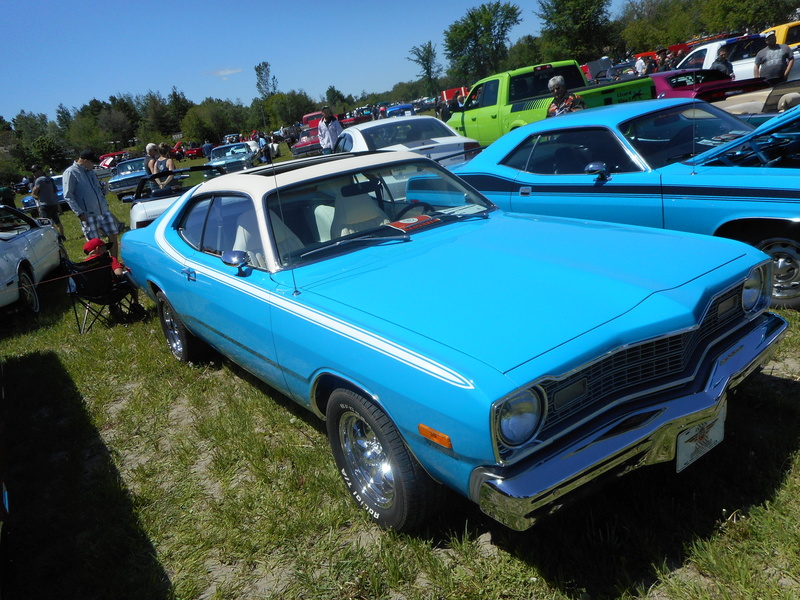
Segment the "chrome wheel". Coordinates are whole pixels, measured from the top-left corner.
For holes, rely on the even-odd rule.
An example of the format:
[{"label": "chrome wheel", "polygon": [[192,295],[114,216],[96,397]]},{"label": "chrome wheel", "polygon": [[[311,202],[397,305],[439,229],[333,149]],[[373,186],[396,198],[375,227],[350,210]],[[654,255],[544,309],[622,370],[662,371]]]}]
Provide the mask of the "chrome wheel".
[{"label": "chrome wheel", "polygon": [[341,418],[339,424],[339,437],[344,459],[360,493],[374,504],[384,509],[391,507],[394,502],[395,492],[393,469],[380,441],[374,431],[357,413],[348,411]]},{"label": "chrome wheel", "polygon": [[370,399],[354,390],[338,387],[329,396],[326,410],[328,439],[340,474],[353,501],[375,522],[382,527],[410,531],[422,524],[436,510],[441,499],[440,488],[428,475],[407,448],[398,430],[383,410]]},{"label": "chrome wheel", "polygon": [[178,356],[183,355],[183,345],[181,337],[180,325],[174,315],[172,308],[168,303],[164,303],[161,307],[161,315],[164,334],[169,347],[172,353]]},{"label": "chrome wheel", "polygon": [[772,293],[773,305],[780,306],[791,306],[795,308],[795,304],[800,303],[800,244],[792,240],[781,238],[763,241],[756,246],[773,258],[773,272]]}]

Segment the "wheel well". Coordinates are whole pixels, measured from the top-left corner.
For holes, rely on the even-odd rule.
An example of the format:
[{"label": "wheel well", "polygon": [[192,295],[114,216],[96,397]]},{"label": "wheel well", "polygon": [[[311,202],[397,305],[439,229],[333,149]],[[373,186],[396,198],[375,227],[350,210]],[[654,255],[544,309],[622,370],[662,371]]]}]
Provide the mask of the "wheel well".
[{"label": "wheel well", "polygon": [[783,237],[795,240],[800,240],[800,223],[794,222],[788,219],[780,219],[756,218],[754,219],[742,219],[726,223],[719,227],[714,235],[720,237],[738,240],[754,245],[764,240],[779,237]]},{"label": "wheel well", "polygon": [[318,377],[313,386],[311,402],[312,404],[312,411],[324,420],[326,417],[328,400],[331,394],[335,389],[342,388],[348,389],[362,395],[367,398],[374,399],[374,396],[359,386],[344,378],[331,373],[324,373]]},{"label": "wheel well", "polygon": [[149,288],[151,297],[153,298],[161,291],[160,287],[151,281],[148,281],[146,285]]},{"label": "wheel well", "polygon": [[31,279],[35,284],[36,282],[32,266],[27,260],[24,260],[19,263],[17,270],[18,274],[24,271]]}]

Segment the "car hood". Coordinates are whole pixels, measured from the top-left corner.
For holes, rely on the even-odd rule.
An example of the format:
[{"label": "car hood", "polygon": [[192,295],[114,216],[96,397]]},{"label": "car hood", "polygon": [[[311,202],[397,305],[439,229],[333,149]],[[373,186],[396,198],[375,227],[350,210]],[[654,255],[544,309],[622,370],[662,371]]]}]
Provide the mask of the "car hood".
[{"label": "car hood", "polygon": [[778,131],[800,120],[800,105],[784,112],[764,123],[746,134],[731,141],[727,142],[698,155],[686,163],[699,165],[711,161],[737,147],[749,140]]},{"label": "car hood", "polygon": [[134,171],[116,175],[109,180],[111,182],[122,181],[133,178],[138,178],[146,175],[145,170],[141,170],[137,171]]},{"label": "car hood", "polygon": [[[401,340],[409,340],[410,331],[473,357],[503,373],[626,314],[660,291],[675,289],[747,254],[749,248],[736,242],[658,230],[529,215],[492,214],[489,219],[451,225],[412,236],[412,242],[374,246],[297,269],[294,279],[302,294],[317,295],[323,309],[383,334],[394,331]],[[638,340],[695,325],[697,304],[705,288],[696,293],[684,295],[689,305],[672,302],[655,302],[656,307],[639,319]],[[612,348],[631,341],[616,338],[610,342]],[[617,327],[609,327],[609,335],[618,336]]]}]

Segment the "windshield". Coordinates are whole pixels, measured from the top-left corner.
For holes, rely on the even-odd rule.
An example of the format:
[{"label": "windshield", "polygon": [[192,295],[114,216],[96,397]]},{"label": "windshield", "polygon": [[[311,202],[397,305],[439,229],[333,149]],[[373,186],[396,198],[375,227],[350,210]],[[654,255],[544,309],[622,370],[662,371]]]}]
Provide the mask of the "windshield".
[{"label": "windshield", "polygon": [[117,167],[117,174],[123,174],[130,173],[142,170],[144,170],[144,158],[136,159],[119,163]]},{"label": "windshield", "polygon": [[447,171],[427,162],[412,160],[341,174],[280,190],[267,198],[268,213],[281,264],[287,267],[297,266],[342,252],[356,250],[366,245],[409,241],[413,234],[466,218],[485,215],[496,207],[481,195],[469,189],[458,179]]},{"label": "windshield", "polygon": [[704,103],[684,104],[641,116],[622,123],[619,127],[621,133],[652,168],[657,168],[689,158],[748,133],[754,128],[725,112]]},{"label": "windshield", "polygon": [[447,137],[455,135],[444,123],[434,118],[426,118],[421,120],[407,121],[400,120],[387,122],[380,125],[363,129],[362,133],[369,150],[377,150],[399,144],[407,145],[440,137]]},{"label": "windshield", "polygon": [[249,154],[250,149],[246,143],[240,143],[226,146],[222,146],[212,149],[211,154],[211,160],[214,160],[232,156]]}]

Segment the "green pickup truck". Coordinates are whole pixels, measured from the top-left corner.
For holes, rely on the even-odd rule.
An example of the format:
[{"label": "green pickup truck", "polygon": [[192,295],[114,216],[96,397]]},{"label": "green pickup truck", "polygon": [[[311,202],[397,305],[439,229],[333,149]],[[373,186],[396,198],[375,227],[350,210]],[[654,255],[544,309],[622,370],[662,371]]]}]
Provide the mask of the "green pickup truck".
[{"label": "green pickup truck", "polygon": [[648,77],[634,78],[590,86],[576,61],[561,61],[547,64],[527,67],[490,76],[477,82],[472,88],[462,109],[454,113],[447,123],[464,136],[475,139],[483,146],[490,144],[506,133],[518,127],[545,118],[553,96],[548,89],[549,79],[560,74],[564,79],[568,90],[581,96],[587,108],[632,101],[654,98],[653,81]]}]

